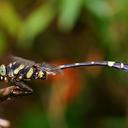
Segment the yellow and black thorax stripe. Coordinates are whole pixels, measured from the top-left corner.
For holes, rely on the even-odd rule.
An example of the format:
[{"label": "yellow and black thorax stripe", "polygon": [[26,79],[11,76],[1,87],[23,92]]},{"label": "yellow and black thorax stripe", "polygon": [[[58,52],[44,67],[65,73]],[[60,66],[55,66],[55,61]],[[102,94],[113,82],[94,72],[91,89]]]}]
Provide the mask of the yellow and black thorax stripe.
[{"label": "yellow and black thorax stripe", "polygon": [[30,66],[22,64],[15,62],[11,63],[6,67],[6,74],[8,77],[9,78],[18,79],[16,80],[21,80],[30,79],[28,80],[33,79],[45,79],[46,77],[46,72],[41,70],[40,69],[35,67],[36,66]]}]

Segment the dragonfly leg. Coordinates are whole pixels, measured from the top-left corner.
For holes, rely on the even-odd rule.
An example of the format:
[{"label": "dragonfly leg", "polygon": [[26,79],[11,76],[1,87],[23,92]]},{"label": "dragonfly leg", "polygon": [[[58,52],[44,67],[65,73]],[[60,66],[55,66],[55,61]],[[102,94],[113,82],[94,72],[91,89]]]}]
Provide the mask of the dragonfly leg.
[{"label": "dragonfly leg", "polygon": [[21,92],[21,95],[28,95],[33,93],[33,89],[28,86],[24,83],[20,81],[21,82],[17,81],[14,81],[13,84],[18,87],[18,88]]}]

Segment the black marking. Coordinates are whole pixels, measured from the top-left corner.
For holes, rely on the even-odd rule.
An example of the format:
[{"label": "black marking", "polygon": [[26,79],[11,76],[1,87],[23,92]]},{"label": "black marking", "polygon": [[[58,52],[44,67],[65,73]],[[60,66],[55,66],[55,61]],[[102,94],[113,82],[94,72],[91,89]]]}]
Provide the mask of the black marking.
[{"label": "black marking", "polygon": [[13,71],[18,68],[21,64],[16,62],[12,64],[11,68]]},{"label": "black marking", "polygon": [[31,68],[27,66],[25,67],[21,70],[19,72],[17,76],[17,78],[22,79],[27,79],[26,76],[27,73],[30,69]]},{"label": "black marking", "polygon": [[9,77],[14,77],[12,66],[12,65],[9,64],[6,68],[8,78]]}]

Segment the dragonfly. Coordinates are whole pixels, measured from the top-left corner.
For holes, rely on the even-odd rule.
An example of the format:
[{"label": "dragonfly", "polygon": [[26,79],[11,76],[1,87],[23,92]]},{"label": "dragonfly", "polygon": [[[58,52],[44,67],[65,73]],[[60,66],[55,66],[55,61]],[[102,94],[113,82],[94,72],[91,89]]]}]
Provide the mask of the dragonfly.
[{"label": "dragonfly", "polygon": [[0,65],[0,81],[3,81],[21,88],[26,91],[23,91],[24,94],[29,94],[33,93],[33,89],[27,85],[26,86],[25,81],[29,81],[33,79],[38,79],[45,80],[48,76],[49,75],[55,75],[60,73],[65,69],[81,67],[92,66],[103,66],[110,67],[126,71],[128,71],[128,64],[125,64],[121,62],[109,61],[93,61],[85,62],[75,63],[67,64],[56,66],[51,65],[46,63],[36,63],[35,61],[26,59],[19,57],[15,56],[11,56],[11,60],[13,60],[7,65],[4,64]]}]

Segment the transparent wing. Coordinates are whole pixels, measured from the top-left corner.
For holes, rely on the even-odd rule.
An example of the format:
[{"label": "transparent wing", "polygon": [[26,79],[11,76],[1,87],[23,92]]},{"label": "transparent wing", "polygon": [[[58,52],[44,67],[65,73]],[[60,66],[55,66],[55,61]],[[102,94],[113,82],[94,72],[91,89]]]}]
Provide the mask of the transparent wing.
[{"label": "transparent wing", "polygon": [[56,66],[50,65],[46,63],[43,63],[41,66],[41,70],[44,71],[46,71],[48,75],[51,74],[51,75],[55,75],[63,72],[62,71],[58,66]]},{"label": "transparent wing", "polygon": [[62,71],[59,67],[50,65],[50,64],[45,63],[39,64],[35,63],[35,61],[25,59],[20,57],[14,56],[10,56],[10,58],[12,61],[16,61],[18,63],[25,64],[23,65],[33,66],[33,65],[37,66],[40,70],[45,71],[48,75],[52,74],[50,75],[55,75],[61,73],[62,73]]},{"label": "transparent wing", "polygon": [[17,63],[21,63],[26,65],[31,66],[35,65],[35,61],[25,59],[20,57],[14,56],[10,56],[10,58],[12,61],[16,61]]}]

